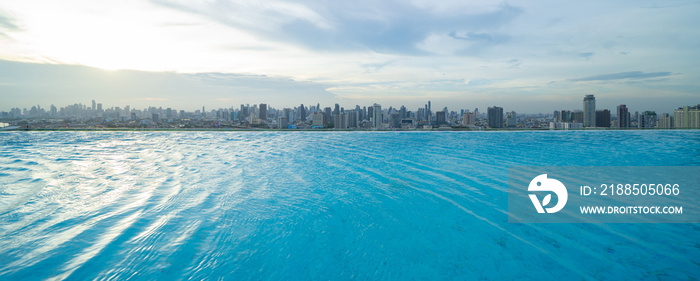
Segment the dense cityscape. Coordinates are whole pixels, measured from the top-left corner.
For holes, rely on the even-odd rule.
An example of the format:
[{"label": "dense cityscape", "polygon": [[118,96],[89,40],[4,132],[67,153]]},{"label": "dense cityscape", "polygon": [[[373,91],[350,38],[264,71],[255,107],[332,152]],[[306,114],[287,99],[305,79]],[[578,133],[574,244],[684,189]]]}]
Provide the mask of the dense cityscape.
[{"label": "dense cityscape", "polygon": [[550,114],[519,114],[514,111],[506,112],[499,106],[488,107],[486,112],[480,112],[478,108],[451,111],[447,108],[433,110],[430,100],[421,108],[409,111],[405,106],[384,108],[379,104],[364,106],[357,105],[349,110],[337,104],[332,107],[323,107],[319,104],[307,106],[301,103],[298,107],[277,109],[263,103],[258,105],[242,104],[238,107],[220,108],[207,111],[204,106],[201,110],[189,111],[158,107],[136,109],[129,106],[107,108],[93,100],[91,105],[75,104],[59,108],[52,104],[48,109],[36,105],[29,109],[12,108],[9,112],[0,112],[0,129],[6,130],[21,129],[108,129],[112,128],[175,129],[321,129],[348,130],[467,130],[502,129],[535,129],[568,130],[591,128],[645,129],[700,128],[700,105],[680,107],[673,112],[657,114],[653,111],[631,112],[623,103],[612,111],[608,109],[596,109],[595,95],[586,95],[583,100],[583,110],[556,109]]}]

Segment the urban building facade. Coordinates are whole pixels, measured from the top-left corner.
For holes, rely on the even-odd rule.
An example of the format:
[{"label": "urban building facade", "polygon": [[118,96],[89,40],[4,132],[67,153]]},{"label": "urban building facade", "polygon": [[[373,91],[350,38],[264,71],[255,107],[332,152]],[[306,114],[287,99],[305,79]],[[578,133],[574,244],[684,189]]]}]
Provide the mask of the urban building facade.
[{"label": "urban building facade", "polygon": [[584,127],[596,127],[596,103],[594,95],[586,95],[583,100],[583,118],[582,122]]},{"label": "urban building facade", "polygon": [[487,112],[487,119],[488,127],[495,128],[502,128],[503,126],[503,107],[494,106],[492,107],[488,107]]}]

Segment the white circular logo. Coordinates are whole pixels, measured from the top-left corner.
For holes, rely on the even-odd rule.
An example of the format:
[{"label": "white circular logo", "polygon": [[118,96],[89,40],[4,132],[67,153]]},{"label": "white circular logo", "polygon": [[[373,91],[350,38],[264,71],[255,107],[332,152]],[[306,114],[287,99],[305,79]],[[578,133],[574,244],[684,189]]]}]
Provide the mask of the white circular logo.
[{"label": "white circular logo", "polygon": [[558,199],[556,205],[550,208],[544,208],[551,202],[551,194],[547,194],[543,199],[541,203],[535,194],[529,194],[529,196],[538,213],[555,213],[563,209],[568,199],[568,193],[566,187],[559,181],[555,179],[548,179],[545,173],[534,178],[530,183],[528,187],[528,191],[547,191],[554,192]]}]

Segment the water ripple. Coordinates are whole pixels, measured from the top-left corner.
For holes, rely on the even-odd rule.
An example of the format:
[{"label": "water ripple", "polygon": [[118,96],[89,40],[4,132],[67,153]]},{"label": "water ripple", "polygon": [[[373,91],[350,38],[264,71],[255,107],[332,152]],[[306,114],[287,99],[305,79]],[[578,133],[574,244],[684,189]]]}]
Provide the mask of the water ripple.
[{"label": "water ripple", "polygon": [[617,224],[507,224],[507,177],[523,180],[522,175],[506,173],[508,166],[673,165],[700,165],[700,131],[572,131],[568,132],[78,132],[2,132],[0,140],[0,279],[96,279],[113,280],[136,279],[395,279],[623,279],[691,279],[700,273],[697,225]]}]

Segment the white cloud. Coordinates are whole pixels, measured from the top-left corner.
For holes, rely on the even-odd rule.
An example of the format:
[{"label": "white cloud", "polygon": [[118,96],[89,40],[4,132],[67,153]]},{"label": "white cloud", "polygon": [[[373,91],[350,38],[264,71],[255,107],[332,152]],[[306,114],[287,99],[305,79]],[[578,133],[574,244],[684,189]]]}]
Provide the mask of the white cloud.
[{"label": "white cloud", "polygon": [[[695,15],[699,4],[656,8],[665,2],[652,3],[594,1],[571,3],[552,1],[511,1],[507,4],[489,1],[361,1],[352,3],[337,1],[177,1],[155,0],[93,1],[83,0],[51,1],[27,0],[0,3],[0,11],[12,17],[12,28],[0,26],[0,59],[65,64],[78,64],[108,69],[128,69],[193,73],[206,72],[237,73],[282,77],[333,85],[330,90],[341,98],[378,97],[395,100],[403,96],[420,97],[476,97],[481,94],[497,93],[520,95],[579,95],[587,89],[568,80],[611,73],[641,72],[645,73],[670,72],[675,74],[666,81],[649,80],[642,84],[609,83],[610,91],[631,92],[635,90],[650,97],[661,92],[644,90],[656,87],[682,95],[699,90],[697,46],[700,42],[699,21]],[[448,81],[473,81],[459,87]],[[488,85],[474,81],[490,81]]]}]

